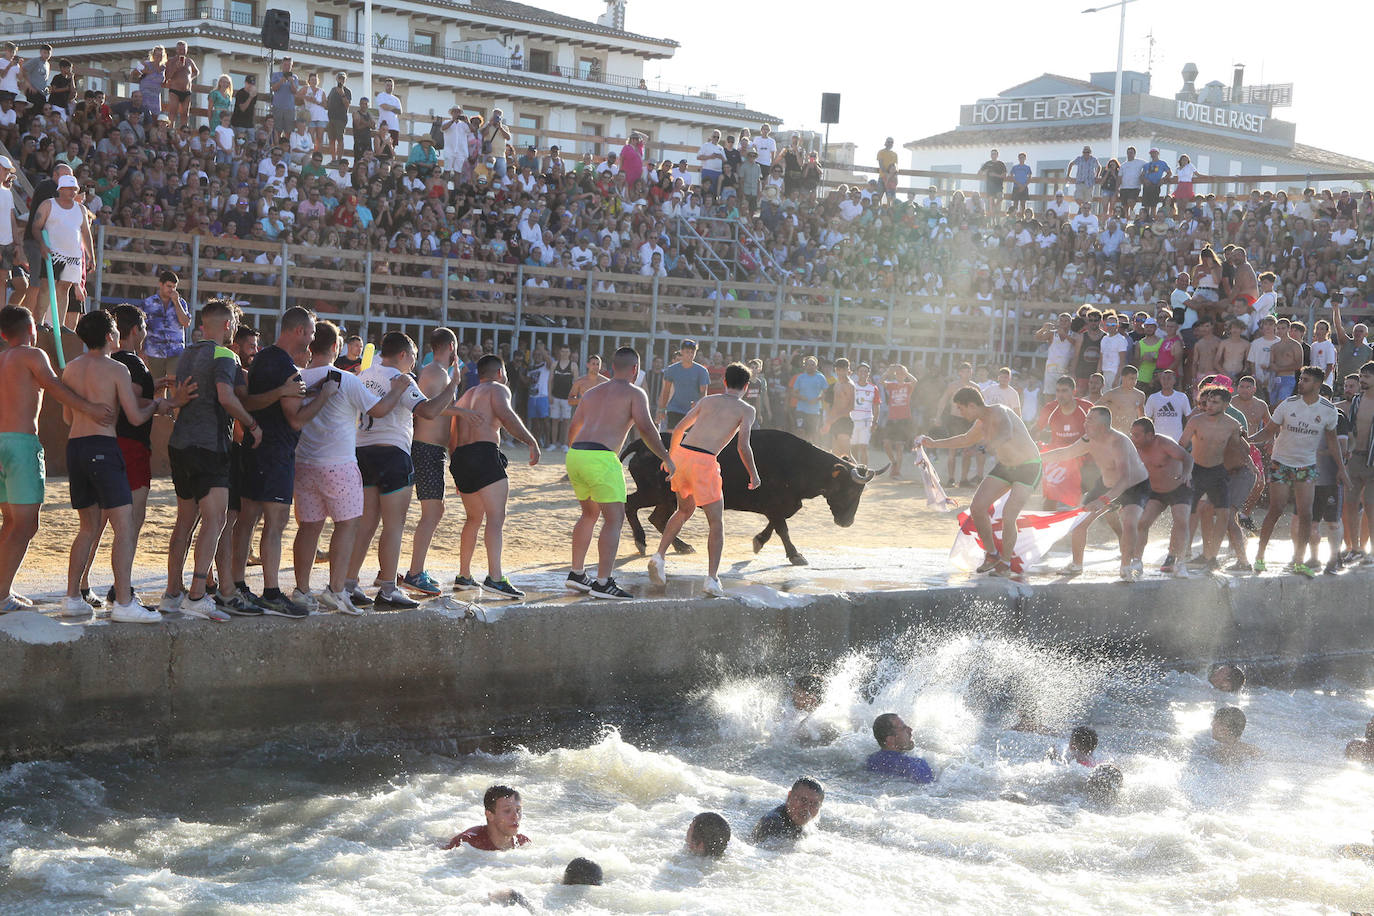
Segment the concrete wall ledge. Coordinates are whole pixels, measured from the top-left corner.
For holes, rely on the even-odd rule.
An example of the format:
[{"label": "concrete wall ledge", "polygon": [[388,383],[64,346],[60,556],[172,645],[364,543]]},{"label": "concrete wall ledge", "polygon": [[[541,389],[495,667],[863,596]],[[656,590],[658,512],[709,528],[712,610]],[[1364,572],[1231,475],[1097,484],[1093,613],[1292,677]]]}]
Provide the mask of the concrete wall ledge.
[{"label": "concrete wall ledge", "polygon": [[1281,669],[1374,652],[1374,628],[1369,625],[1374,573],[1355,571],[1335,577],[1194,578],[1133,583],[1079,582],[1028,586],[990,579],[965,587],[810,596],[785,608],[761,607],[727,599],[552,603],[513,606],[490,625],[431,608],[353,618],[323,614],[306,620],[238,619],[226,624],[181,619],[156,626],[111,625],[67,626],[29,611],[0,617],[0,758],[23,759],[110,749],[183,751],[280,739],[336,742],[343,736],[440,739],[489,734],[562,710],[589,710],[619,703],[650,703],[733,672],[777,671],[837,657],[856,647],[883,646],[909,631],[1011,633],[1045,644],[1104,654],[1144,654],[1173,666],[1197,665],[1221,658],[1264,662]]}]

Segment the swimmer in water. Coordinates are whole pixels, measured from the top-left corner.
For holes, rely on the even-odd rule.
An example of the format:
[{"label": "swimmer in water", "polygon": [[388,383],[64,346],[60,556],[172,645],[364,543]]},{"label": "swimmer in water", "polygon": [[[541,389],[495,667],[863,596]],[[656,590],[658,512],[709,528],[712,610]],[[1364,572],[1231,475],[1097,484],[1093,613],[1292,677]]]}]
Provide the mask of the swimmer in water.
[{"label": "swimmer in water", "polygon": [[1096,768],[1087,781],[1085,787],[1085,793],[1089,801],[1102,806],[1109,806],[1114,804],[1124,783],[1124,776],[1118,768],[1110,764],[1105,764]]},{"label": "swimmer in water", "polygon": [[1096,731],[1090,727],[1084,726],[1078,726],[1072,731],[1067,753],[1067,759],[1078,764],[1089,767],[1097,767],[1093,755],[1098,745],[1098,737]]},{"label": "swimmer in water", "polygon": [[453,849],[465,845],[484,851],[501,851],[513,849],[528,844],[530,839],[519,832],[522,810],[520,794],[514,789],[503,785],[496,785],[487,789],[483,797],[485,824],[472,827],[455,836],[445,845],[444,849]]},{"label": "swimmer in water", "polygon": [[820,705],[823,699],[824,691],[824,681],[818,674],[805,674],[797,678],[793,683],[791,690],[791,703],[799,711],[806,713],[814,712]]},{"label": "swimmer in water", "polygon": [[1244,669],[1238,665],[1229,663],[1224,663],[1214,666],[1209,675],[1209,683],[1216,689],[1224,692],[1235,693],[1242,689],[1246,683],[1246,675]]},{"label": "swimmer in water", "polygon": [[602,868],[595,862],[583,857],[579,857],[570,861],[566,867],[561,884],[569,885],[601,886],[604,882]]},{"label": "swimmer in water", "polygon": [[702,812],[695,816],[690,823],[686,837],[686,851],[693,855],[714,858],[722,858],[731,839],[731,828],[723,816],[714,812]]},{"label": "swimmer in water", "polygon": [[1212,752],[1212,756],[1220,762],[1229,764],[1247,761],[1260,755],[1259,749],[1252,745],[1241,740],[1246,724],[1246,717],[1243,711],[1237,707],[1227,706],[1215,711],[1211,726],[1211,735],[1217,743]]},{"label": "swimmer in water", "polygon": [[797,678],[791,688],[790,701],[799,718],[789,716],[791,733],[799,745],[811,747],[829,745],[839,738],[840,732],[830,724],[821,724],[813,719],[813,714],[823,701],[825,686],[823,677],[810,672]]},{"label": "swimmer in water", "polygon": [[872,773],[904,777],[920,784],[927,784],[935,781],[935,777],[929,765],[924,759],[907,753],[915,747],[912,729],[895,713],[885,713],[873,720],[872,731],[880,749],[867,758],[866,768]]},{"label": "swimmer in water", "polygon": [[819,781],[811,777],[801,777],[795,781],[784,803],[779,805],[761,818],[752,833],[752,839],[755,844],[771,840],[796,840],[802,838],[804,827],[818,815],[824,800],[824,789]]}]

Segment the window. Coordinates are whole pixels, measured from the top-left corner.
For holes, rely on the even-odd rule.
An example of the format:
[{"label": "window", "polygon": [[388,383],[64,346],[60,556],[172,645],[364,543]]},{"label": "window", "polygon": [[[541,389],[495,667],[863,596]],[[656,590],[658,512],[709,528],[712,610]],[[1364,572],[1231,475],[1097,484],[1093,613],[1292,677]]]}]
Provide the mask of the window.
[{"label": "window", "polygon": [[48,25],[50,29],[57,30],[64,28],[64,14],[62,10],[48,10]]},{"label": "window", "polygon": [[437,41],[437,37],[435,33],[417,31],[414,35],[412,41],[412,52],[429,56],[434,56]]},{"label": "window", "polygon": [[536,73],[547,74],[551,72],[551,61],[550,52],[546,50],[529,49],[529,69]]},{"label": "window", "polygon": [[338,32],[338,16],[324,13],[313,13],[311,21],[311,33],[312,37],[324,39],[336,39]]},{"label": "window", "polygon": [[516,121],[516,131],[513,140],[519,149],[523,149],[530,145],[539,145],[538,133],[541,127],[541,117],[531,115],[519,115]]},{"label": "window", "polygon": [[[584,136],[598,138],[604,136],[604,124],[582,123],[581,132]],[[602,144],[596,140],[587,140],[582,143],[581,153],[590,153],[595,156],[600,156],[602,152]]]},{"label": "window", "polygon": [[155,0],[145,0],[140,5],[139,10],[142,21],[146,23],[158,21],[159,3]]},{"label": "window", "polygon": [[577,78],[585,80],[600,80],[602,73],[602,68],[599,60],[595,58],[579,58],[577,66]]},{"label": "window", "polygon": [[257,23],[256,4],[253,0],[229,0],[229,16],[231,22],[243,25],[253,25]]},{"label": "window", "polygon": [[197,17],[204,18],[209,18],[211,14],[211,5],[210,0],[196,0],[195,8]]}]

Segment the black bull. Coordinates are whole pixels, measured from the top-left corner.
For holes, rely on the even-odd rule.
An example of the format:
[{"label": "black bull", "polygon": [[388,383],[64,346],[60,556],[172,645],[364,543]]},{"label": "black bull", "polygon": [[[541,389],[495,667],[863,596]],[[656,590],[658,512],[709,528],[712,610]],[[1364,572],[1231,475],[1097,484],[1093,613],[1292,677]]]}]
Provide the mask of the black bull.
[{"label": "black bull", "polygon": [[[734,439],[721,452],[718,458],[722,473],[724,508],[761,514],[767,518],[768,524],[753,540],[754,552],[760,551],[776,530],[793,565],[808,564],[789,538],[787,522],[801,507],[804,500],[823,495],[838,526],[849,527],[853,522],[865,485],[885,469],[875,472],[818,448],[790,433],[762,428],[751,433],[751,444],[761,484],[756,490],[748,489],[749,480]],[[627,519],[641,556],[646,550],[645,532],[637,516],[640,509],[653,506],[649,521],[661,532],[677,505],[660,460],[637,438],[620,453],[622,461],[629,456],[629,471],[638,489],[626,499]],[[676,539],[673,546],[677,552],[693,552],[691,547]],[[663,433],[666,447],[671,434]]]}]

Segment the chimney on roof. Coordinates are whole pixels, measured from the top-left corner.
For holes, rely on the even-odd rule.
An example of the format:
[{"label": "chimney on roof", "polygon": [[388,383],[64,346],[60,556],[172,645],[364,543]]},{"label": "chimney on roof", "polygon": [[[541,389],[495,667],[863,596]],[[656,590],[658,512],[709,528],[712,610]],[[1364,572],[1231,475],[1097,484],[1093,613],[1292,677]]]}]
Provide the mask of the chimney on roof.
[{"label": "chimney on roof", "polygon": [[625,31],[625,12],[626,0],[605,0],[607,9],[597,20],[597,24],[620,31]]},{"label": "chimney on roof", "polygon": [[1242,102],[1243,88],[1244,64],[1234,64],[1234,71],[1231,98],[1231,104],[1239,104]]}]

